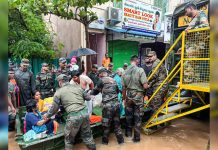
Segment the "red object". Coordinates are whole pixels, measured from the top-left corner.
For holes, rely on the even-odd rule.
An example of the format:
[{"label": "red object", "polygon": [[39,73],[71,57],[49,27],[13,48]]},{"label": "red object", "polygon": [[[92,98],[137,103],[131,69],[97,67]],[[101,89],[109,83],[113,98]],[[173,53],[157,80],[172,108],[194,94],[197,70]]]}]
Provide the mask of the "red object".
[{"label": "red object", "polygon": [[92,124],[97,123],[102,121],[102,117],[101,116],[91,115],[90,120],[90,124]]}]

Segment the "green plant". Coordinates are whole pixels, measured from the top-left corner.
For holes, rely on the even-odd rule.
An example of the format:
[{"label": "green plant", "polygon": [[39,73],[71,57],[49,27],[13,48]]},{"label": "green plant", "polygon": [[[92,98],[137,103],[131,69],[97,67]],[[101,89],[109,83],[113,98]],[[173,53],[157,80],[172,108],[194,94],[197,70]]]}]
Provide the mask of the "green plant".
[{"label": "green plant", "polygon": [[53,49],[53,43],[51,34],[47,28],[41,14],[36,11],[38,10],[37,6],[32,7],[34,6],[29,2],[25,2],[21,0],[9,0],[9,30],[8,34],[9,54],[14,58],[31,58],[35,57],[45,59],[50,59],[55,58],[55,52]]}]

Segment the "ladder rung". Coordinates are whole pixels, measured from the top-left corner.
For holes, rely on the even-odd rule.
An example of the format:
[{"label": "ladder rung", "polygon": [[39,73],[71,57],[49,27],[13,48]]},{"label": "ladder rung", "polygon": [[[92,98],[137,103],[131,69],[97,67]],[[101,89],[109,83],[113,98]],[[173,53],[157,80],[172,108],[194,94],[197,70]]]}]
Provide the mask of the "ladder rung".
[{"label": "ladder rung", "polygon": [[[178,104],[176,105],[175,105],[168,107],[168,109],[167,113],[170,113],[175,112],[180,110],[185,109],[191,106],[187,105],[188,104]],[[166,109],[165,107],[162,111],[162,113],[166,113]]]},{"label": "ladder rung", "polygon": [[153,122],[160,121],[171,117],[177,115],[177,113],[170,113],[168,114],[159,116],[158,118],[155,118],[151,121]]},{"label": "ladder rung", "polygon": [[[193,98],[191,97],[180,97],[180,102],[186,101],[187,100],[191,100]],[[177,99],[178,101],[178,97],[173,97],[172,100],[176,101]]]}]

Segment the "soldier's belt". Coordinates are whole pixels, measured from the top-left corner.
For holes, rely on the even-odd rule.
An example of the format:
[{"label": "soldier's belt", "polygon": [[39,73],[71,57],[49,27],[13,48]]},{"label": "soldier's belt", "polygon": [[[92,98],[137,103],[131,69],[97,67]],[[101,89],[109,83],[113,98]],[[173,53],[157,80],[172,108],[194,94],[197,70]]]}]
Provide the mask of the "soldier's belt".
[{"label": "soldier's belt", "polygon": [[88,115],[88,110],[85,106],[85,108],[77,112],[70,112],[67,117],[67,119],[74,118],[72,117],[78,116],[76,117],[80,116],[84,116]]},{"label": "soldier's belt", "polygon": [[103,108],[108,107],[115,107],[119,106],[119,103],[117,102],[113,102],[115,103],[101,103],[103,104]]}]

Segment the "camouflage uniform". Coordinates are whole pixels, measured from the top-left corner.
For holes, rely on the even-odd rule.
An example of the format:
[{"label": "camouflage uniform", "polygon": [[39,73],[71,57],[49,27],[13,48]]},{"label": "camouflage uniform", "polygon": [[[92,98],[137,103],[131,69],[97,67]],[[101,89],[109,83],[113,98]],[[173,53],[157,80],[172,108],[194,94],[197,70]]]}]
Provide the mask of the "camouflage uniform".
[{"label": "camouflage uniform", "polygon": [[123,86],[127,91],[127,95],[125,111],[126,117],[126,135],[127,137],[131,137],[132,135],[132,129],[134,125],[134,137],[133,139],[137,141],[140,141],[140,136],[141,124],[142,120],[144,103],[143,102],[144,93],[145,91],[143,87],[143,84],[147,83],[147,79],[145,73],[143,69],[138,67],[134,65],[130,65],[125,72],[125,73],[122,78],[123,80]]},{"label": "camouflage uniform", "polygon": [[[205,33],[202,34],[201,32],[195,32],[191,37],[187,37],[186,43],[185,47],[186,47],[185,51],[185,55],[189,58],[209,57],[209,53],[206,51],[205,47],[209,46],[209,40],[204,40],[209,38],[209,35],[204,35]],[[203,69],[200,70],[198,74],[196,70],[199,70],[196,68],[209,68],[209,66],[208,62],[202,61],[186,61],[186,63],[184,65],[184,82],[185,84],[189,84],[193,82],[198,82],[204,79],[205,76],[209,76],[210,75],[206,73],[209,71],[206,71]],[[209,27],[209,24],[206,24],[203,22],[208,21],[208,17],[205,13],[204,11],[199,11],[197,16],[193,18],[188,27],[190,29],[195,29],[200,28]]]},{"label": "camouflage uniform", "polygon": [[91,93],[93,95],[97,95],[101,90],[102,92],[102,102],[103,106],[102,115],[103,120],[102,121],[103,132],[102,143],[104,144],[108,144],[109,140],[108,139],[112,122],[114,122],[114,129],[117,140],[119,144],[123,143],[124,141],[124,139],[122,133],[120,123],[120,115],[119,110],[120,112],[118,97],[118,93],[119,91],[116,83],[114,79],[110,77],[101,77],[97,85],[93,90]]},{"label": "camouflage uniform", "polygon": [[41,96],[42,94],[42,99],[49,98],[47,97],[52,97],[54,94],[54,89],[55,91],[54,85],[54,81],[52,73],[48,72],[47,73],[41,72],[37,74],[36,79],[36,88],[39,92],[40,90]]},{"label": "camouflage uniform", "polygon": [[[153,93],[154,93],[166,78],[167,77],[167,73],[166,69],[164,65],[161,65],[159,68],[151,78],[149,82],[150,87],[151,86]],[[166,96],[168,89],[168,84],[166,81],[165,83],[156,95],[155,95],[151,101],[149,106],[154,110],[152,111],[156,111],[162,104],[165,96]],[[151,74],[160,62],[160,60],[158,59],[153,63],[152,68]]]},{"label": "camouflage uniform", "polygon": [[208,18],[204,11],[199,11],[199,15],[198,16],[193,18],[191,22],[189,23],[189,27],[187,28],[196,29],[194,28],[199,28],[208,27],[209,25],[208,24],[204,24],[203,22],[208,20]]},{"label": "camouflage uniform", "polygon": [[[96,148],[91,131],[89,120],[88,110],[87,110],[84,99],[89,99],[82,88],[78,85],[73,85],[68,82],[65,82],[62,87],[57,90],[54,96],[54,101],[51,107],[47,113],[46,116],[49,118],[55,114],[58,110],[60,106],[60,104],[62,104],[67,113],[67,117],[64,134],[65,136],[65,149],[68,150],[72,150],[75,138],[78,132],[80,132],[82,138],[84,143],[86,144],[89,150],[96,150]],[[67,76],[62,74],[56,78],[59,80],[67,80]]]},{"label": "camouflage uniform", "polygon": [[35,86],[35,82],[34,77],[32,72],[28,70],[26,71],[22,71],[21,69],[17,69],[15,72],[15,79],[18,86],[20,90],[20,106],[24,106],[26,105],[26,101],[30,99],[32,99],[33,96],[35,92],[36,87]]},{"label": "camouflage uniform", "polygon": [[115,72],[108,70],[108,75],[109,77],[114,78],[115,74]]},{"label": "camouflage uniform", "polygon": [[96,86],[98,82],[99,78],[97,74],[98,73],[90,72],[88,76],[93,82],[94,84],[94,86]]}]

